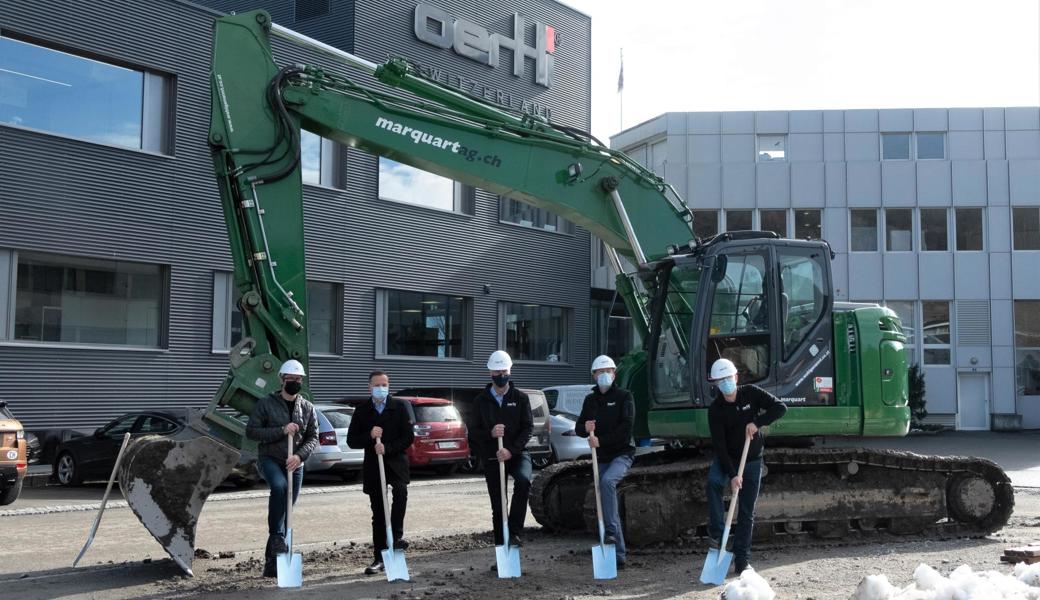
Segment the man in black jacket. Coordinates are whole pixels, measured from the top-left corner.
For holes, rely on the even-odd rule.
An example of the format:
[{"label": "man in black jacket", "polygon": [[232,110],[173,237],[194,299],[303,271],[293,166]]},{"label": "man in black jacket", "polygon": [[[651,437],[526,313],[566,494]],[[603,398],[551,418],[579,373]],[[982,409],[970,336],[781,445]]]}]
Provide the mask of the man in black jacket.
[{"label": "man in black jacket", "polygon": [[[318,444],[317,422],[313,405],[300,393],[305,372],[303,365],[297,360],[288,360],[280,367],[279,374],[283,389],[272,393],[257,403],[247,423],[246,437],[258,442],[258,469],[270,488],[268,519],[269,535],[265,551],[264,577],[277,577],[276,555],[287,550],[285,539],[285,520],[287,508],[287,468],[293,472],[293,505],[297,500],[302,482],[305,462]],[[293,435],[293,456],[288,455],[288,435]]]},{"label": "man in black jacket", "polygon": [[[372,371],[369,377],[370,399],[355,410],[348,431],[347,441],[350,448],[365,450],[363,469],[363,491],[369,495],[372,514],[372,528],[374,561],[364,572],[369,575],[380,573],[384,570],[381,551],[387,549],[386,530],[382,495],[385,490],[382,486],[377,455],[382,455],[386,471],[386,480],[393,492],[391,511],[391,525],[394,549],[403,550],[408,547],[408,542],[402,538],[407,500],[407,486],[410,481],[409,465],[406,451],[414,441],[413,418],[405,401],[389,397],[389,377],[384,371]],[[377,443],[377,438],[381,438],[381,443]]]},{"label": "man in black jacket", "polygon": [[597,384],[586,397],[578,420],[575,425],[575,433],[579,436],[588,438],[590,448],[597,448],[597,454],[605,533],[605,543],[615,545],[617,567],[624,569],[626,560],[626,548],[617,504],[617,485],[634,461],[635,449],[632,437],[635,411],[634,400],[630,392],[616,386],[614,382],[616,370],[615,364],[609,356],[601,355],[593,361],[592,372]]},{"label": "man in black jacket", "polygon": [[[723,490],[728,487],[738,495],[739,516],[732,532],[735,573],[739,574],[749,567],[751,541],[755,507],[761,479],[763,438],[759,429],[776,421],[786,413],[787,407],[774,396],[754,385],[737,386],[737,368],[728,359],[718,359],[711,368],[710,381],[718,388],[708,412],[708,419],[715,457],[709,469],[707,491],[709,510],[709,537],[711,546],[717,548],[724,526]],[[745,438],[751,438],[743,475],[737,475]]]},{"label": "man in black jacket", "polygon": [[[526,447],[533,430],[533,416],[528,396],[516,388],[510,380],[512,362],[508,353],[498,349],[491,356],[487,364],[492,381],[475,399],[475,414],[468,433],[469,442],[477,457],[484,461],[484,472],[493,514],[493,528],[496,545],[503,545],[502,516],[499,470],[499,462],[505,463],[507,475],[513,476],[514,488],[508,516],[509,546],[523,546],[519,535],[523,528],[526,516],[532,471],[532,462]],[[503,449],[498,451],[497,438],[503,438]]]}]

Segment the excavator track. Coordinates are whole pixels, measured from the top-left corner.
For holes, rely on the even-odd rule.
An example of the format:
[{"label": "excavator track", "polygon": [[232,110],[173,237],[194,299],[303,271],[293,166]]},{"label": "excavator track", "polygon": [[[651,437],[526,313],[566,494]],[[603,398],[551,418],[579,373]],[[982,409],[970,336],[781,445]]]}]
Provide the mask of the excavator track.
[{"label": "excavator track", "polygon": [[[755,538],[797,543],[854,538],[861,541],[911,535],[919,538],[982,537],[1006,525],[1014,507],[1014,492],[1010,480],[999,466],[985,458],[921,455],[909,452],[860,448],[771,448],[765,453],[765,469],[755,515]],[[708,517],[705,487],[711,456],[686,450],[666,452],[641,456],[619,485],[619,504],[627,543],[634,546],[705,537]],[[541,471],[532,486],[531,507],[536,520],[548,529],[596,531],[596,520],[590,461],[556,464]]]}]

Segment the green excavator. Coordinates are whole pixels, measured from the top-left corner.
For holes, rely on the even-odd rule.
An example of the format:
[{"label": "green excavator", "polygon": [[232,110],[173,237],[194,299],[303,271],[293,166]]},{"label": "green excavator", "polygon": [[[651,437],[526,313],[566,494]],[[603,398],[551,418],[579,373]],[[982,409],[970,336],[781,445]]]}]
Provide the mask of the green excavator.
[{"label": "green excavator", "polygon": [[[795,442],[769,452],[756,518],[756,535],[783,536],[792,541],[848,536],[927,535],[984,535],[1006,524],[1015,501],[1009,478],[995,463],[975,458],[927,456],[861,448],[817,448],[803,442],[819,436],[904,436],[909,426],[905,340],[898,317],[885,307],[834,302],[829,245],[823,240],[796,241],[757,231],[726,232],[706,240],[694,237],[690,206],[660,177],[586,133],[527,114],[509,112],[422,77],[401,57],[378,65],[276,25],[265,11],[254,11],[215,19],[210,144],[234,264],[233,281],[241,297],[245,336],[230,352],[231,370],[210,403],[180,438],[143,438],[132,444],[120,469],[120,484],[134,512],[181,567],[190,573],[197,518],[208,495],[251,448],[243,426],[256,401],[279,387],[277,367],[290,357],[307,364],[308,348],[300,142],[301,128],[338,142],[554,212],[602,238],[618,273],[617,288],[645,344],[619,361],[618,383],[633,392],[637,403],[636,437],[669,439],[685,449],[642,456],[619,485],[621,512],[629,544],[637,545],[703,535],[707,516],[704,482],[711,456],[706,409],[711,400],[706,370],[720,356],[735,361],[743,382],[755,383],[783,399],[790,409],[769,431],[770,441]],[[590,469],[583,463],[564,463],[541,470],[533,485],[531,507],[541,526],[554,530],[586,528],[592,505]],[[318,52],[326,66],[277,65],[270,50],[273,35]]]}]

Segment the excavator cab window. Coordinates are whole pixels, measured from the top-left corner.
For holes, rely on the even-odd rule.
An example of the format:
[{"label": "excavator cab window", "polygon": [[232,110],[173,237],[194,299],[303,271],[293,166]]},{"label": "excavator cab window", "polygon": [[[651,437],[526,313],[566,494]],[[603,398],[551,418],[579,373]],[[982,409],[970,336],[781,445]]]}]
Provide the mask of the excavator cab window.
[{"label": "excavator cab window", "polygon": [[689,345],[697,296],[701,283],[701,267],[691,265],[675,267],[658,272],[657,285],[659,291],[656,296],[653,311],[659,325],[657,338],[651,349],[654,359],[652,363],[652,386],[655,404],[678,404],[691,402],[692,396],[689,356]]},{"label": "excavator cab window", "polygon": [[706,358],[706,370],[717,358],[726,358],[733,361],[737,367],[741,383],[753,383],[762,381],[768,377],[770,370],[770,309],[767,297],[767,253],[757,251],[752,253],[728,255],[725,265],[725,275],[712,277],[711,292],[711,307]]}]

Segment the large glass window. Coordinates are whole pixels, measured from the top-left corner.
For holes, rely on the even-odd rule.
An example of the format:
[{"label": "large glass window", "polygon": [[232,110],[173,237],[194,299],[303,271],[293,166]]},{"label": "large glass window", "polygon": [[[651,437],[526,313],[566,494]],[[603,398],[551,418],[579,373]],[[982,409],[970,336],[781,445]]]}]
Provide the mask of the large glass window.
[{"label": "large glass window", "polygon": [[1017,391],[1019,395],[1040,396],[1040,300],[1016,300],[1014,304],[1016,359]]},{"label": "large glass window", "polygon": [[758,151],[757,154],[759,162],[778,161],[782,161],[786,160],[786,135],[781,134],[773,135],[759,134],[757,138]]},{"label": "large glass window", "polygon": [[945,134],[941,132],[920,132],[916,134],[917,148],[917,159],[945,159]]},{"label": "large glass window", "polygon": [[0,37],[0,123],[32,128],[108,144],[162,152],[167,150],[165,136],[168,106],[166,77],[114,65],[6,37]]},{"label": "large glass window", "polygon": [[1013,250],[1040,250],[1040,208],[1034,207],[1012,207],[1013,231]]},{"label": "large glass window", "polygon": [[905,132],[897,132],[893,133],[881,133],[882,147],[882,160],[910,160],[910,134]]},{"label": "large glass window", "polygon": [[592,300],[590,316],[590,349],[593,356],[604,354],[619,357],[630,351],[634,345],[635,331],[624,303],[620,298],[610,300]]},{"label": "large glass window", "polygon": [[553,232],[574,233],[574,225],[569,221],[547,210],[538,208],[525,202],[504,197],[499,197],[500,220],[506,222],[537,229]]},{"label": "large glass window", "polygon": [[780,237],[784,238],[788,237],[787,228],[787,209],[764,209],[760,211],[760,229],[763,231],[771,231],[777,233]]},{"label": "large glass window", "polygon": [[665,273],[661,272],[658,277],[658,286],[667,285],[666,291],[654,304],[654,315],[660,324],[653,350],[652,376],[653,398],[656,404],[688,403],[691,398],[691,378],[688,347],[690,331],[699,288],[701,270],[694,268],[674,267],[667,275],[668,279],[662,285]]},{"label": "large glass window", "polygon": [[913,251],[913,232],[912,228],[913,214],[913,209],[895,209],[891,208],[885,210],[886,232],[886,248],[888,252]]},{"label": "large glass window", "polygon": [[159,265],[37,254],[22,253],[17,255],[17,263],[13,339],[26,341],[154,347],[161,347],[166,293],[165,269]]},{"label": "large glass window", "polygon": [[922,334],[924,365],[949,365],[951,361],[951,346],[950,303],[945,301],[923,301],[922,306]]},{"label": "large glass window", "polygon": [[815,252],[800,255],[794,254],[795,249],[783,250],[792,254],[781,254],[779,263],[781,287],[780,308],[783,337],[783,349],[784,360],[788,360],[812,330],[823,314],[829,293],[825,288],[824,272],[818,258],[819,254]]},{"label": "large glass window", "polygon": [[342,182],[337,182],[335,177],[336,161],[336,146],[334,142],[309,131],[301,130],[301,160],[302,180],[305,184],[329,186],[341,186]]},{"label": "large glass window", "polygon": [[905,345],[908,364],[916,364],[916,343],[915,326],[916,322],[915,317],[915,303],[911,301],[886,301],[886,306],[897,314],[900,319],[902,330],[907,339]]},{"label": "large glass window", "polygon": [[700,239],[708,239],[718,234],[719,230],[719,210],[693,210],[693,225],[694,235]]},{"label": "large glass window", "polygon": [[979,208],[955,208],[956,246],[956,251],[982,251],[984,247],[983,209]]},{"label": "large glass window", "polygon": [[817,209],[794,209],[795,225],[795,239],[815,240],[822,239],[821,210]]},{"label": "large glass window", "polygon": [[469,214],[474,214],[474,198],[473,189],[447,178],[402,164],[385,157],[379,157],[379,198],[447,211]]},{"label": "large glass window", "polygon": [[[313,281],[307,281],[307,318],[309,353],[314,354],[339,354],[341,350],[340,340],[341,306],[342,287],[338,284]],[[233,285],[230,273],[219,272],[214,274],[214,289],[213,350],[218,352],[227,351],[242,340],[245,334],[242,313],[238,305],[241,295]]]},{"label": "large glass window", "polygon": [[851,211],[851,251],[878,251],[878,232],[877,211],[874,209],[855,209]]},{"label": "large glass window", "polygon": [[382,302],[385,312],[385,325],[383,349],[377,354],[442,358],[464,358],[468,315],[466,298],[455,296],[394,290],[381,290]]},{"label": "large glass window", "polygon": [[948,222],[947,209],[943,208],[920,209],[920,219],[921,241],[923,251],[948,251]]},{"label": "large glass window", "polygon": [[739,231],[752,230],[753,226],[752,222],[753,210],[726,210],[726,231]]},{"label": "large glass window", "polygon": [[713,294],[706,368],[718,358],[726,358],[735,362],[743,382],[750,383],[764,379],[769,373],[769,308],[765,293],[766,259],[763,254],[729,255],[726,265],[725,276],[715,285]]},{"label": "large glass window", "polygon": [[528,303],[502,303],[506,350],[513,359],[552,362],[566,362],[568,358],[568,336],[567,309]]}]

